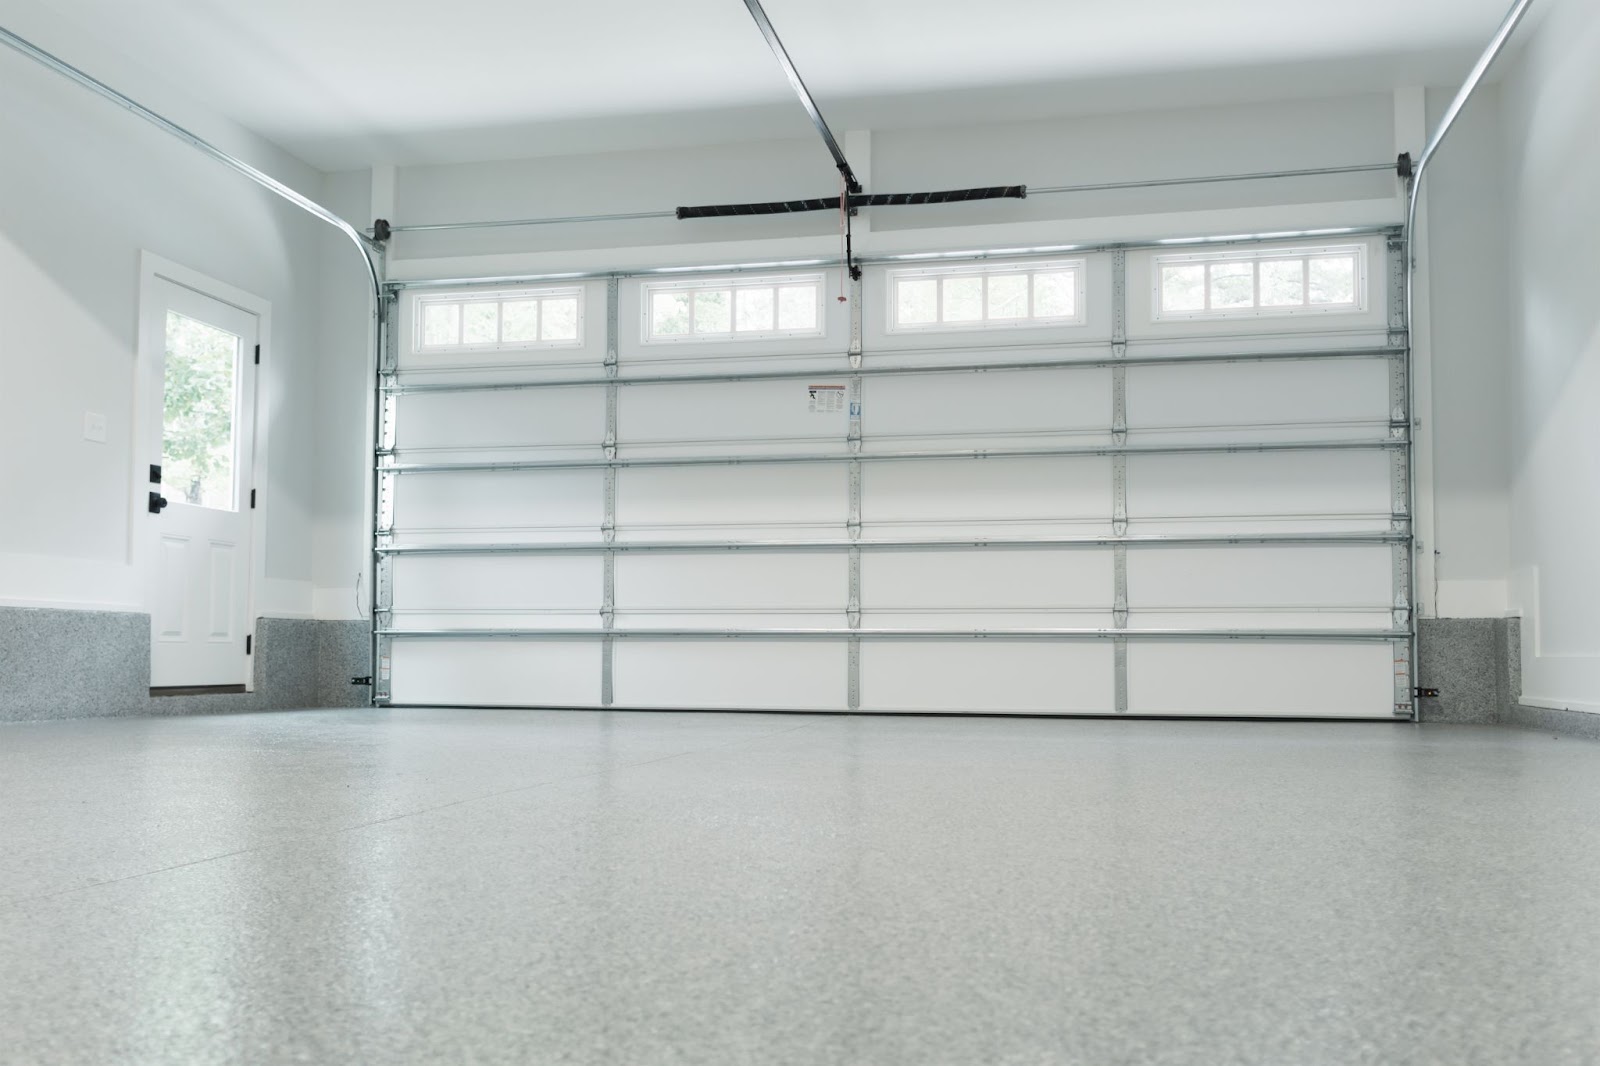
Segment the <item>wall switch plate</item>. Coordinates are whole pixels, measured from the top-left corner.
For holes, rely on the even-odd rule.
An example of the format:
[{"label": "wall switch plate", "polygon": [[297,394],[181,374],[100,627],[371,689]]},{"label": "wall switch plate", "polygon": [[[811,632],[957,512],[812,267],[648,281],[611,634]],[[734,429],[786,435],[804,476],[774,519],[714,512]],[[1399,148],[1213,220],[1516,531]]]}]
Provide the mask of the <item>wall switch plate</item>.
[{"label": "wall switch plate", "polygon": [[84,426],[83,435],[85,440],[100,443],[107,443],[107,417],[103,414],[90,412],[86,412],[84,418]]}]

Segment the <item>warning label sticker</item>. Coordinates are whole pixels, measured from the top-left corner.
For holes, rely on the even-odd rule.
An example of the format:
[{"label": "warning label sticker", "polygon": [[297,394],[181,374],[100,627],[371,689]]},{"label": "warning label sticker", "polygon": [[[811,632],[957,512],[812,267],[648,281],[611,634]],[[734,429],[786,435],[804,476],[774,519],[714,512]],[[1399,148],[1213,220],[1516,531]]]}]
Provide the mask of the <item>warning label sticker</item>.
[{"label": "warning label sticker", "polygon": [[829,414],[840,413],[845,410],[846,386],[839,384],[808,385],[809,401],[809,412],[817,414]]}]

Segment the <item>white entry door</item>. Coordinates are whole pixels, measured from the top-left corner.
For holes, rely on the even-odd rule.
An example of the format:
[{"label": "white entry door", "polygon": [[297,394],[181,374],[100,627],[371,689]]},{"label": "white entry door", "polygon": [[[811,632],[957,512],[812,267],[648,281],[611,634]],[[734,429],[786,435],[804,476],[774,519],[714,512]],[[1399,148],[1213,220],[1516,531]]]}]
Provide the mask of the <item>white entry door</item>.
[{"label": "white entry door", "polygon": [[148,493],[140,492],[146,528],[147,600],[152,626],[152,688],[247,684],[250,673],[249,623],[256,367],[258,316],[158,274],[148,279],[142,316],[145,398],[141,453],[136,471],[140,482],[149,477]]}]

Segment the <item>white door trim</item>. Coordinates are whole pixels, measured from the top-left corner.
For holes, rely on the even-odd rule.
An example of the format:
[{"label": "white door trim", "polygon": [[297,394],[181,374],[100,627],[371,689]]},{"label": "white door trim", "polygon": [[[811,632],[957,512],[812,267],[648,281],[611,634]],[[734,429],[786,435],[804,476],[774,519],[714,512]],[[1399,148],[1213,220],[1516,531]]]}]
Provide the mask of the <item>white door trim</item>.
[{"label": "white door trim", "polygon": [[[263,367],[271,356],[271,305],[270,301],[143,249],[140,256],[139,306],[134,377],[130,485],[130,554],[135,572],[143,578],[156,562],[150,550],[151,539],[144,534],[149,486],[143,472],[150,461],[138,445],[150,428],[149,419],[156,413],[145,393],[146,370],[151,360],[164,359],[165,351],[151,351],[149,331],[141,327],[160,301],[158,281],[164,280],[254,315],[258,323],[257,335]],[[258,607],[266,578],[265,572],[267,513],[271,504],[268,474],[268,417],[267,375],[257,373],[255,385],[254,438],[250,460],[251,486],[257,489],[256,506],[251,510],[250,585],[247,597],[246,633],[255,635]],[[247,691],[254,691],[253,655],[244,682]],[[146,597],[143,606],[148,614],[154,607]]]}]

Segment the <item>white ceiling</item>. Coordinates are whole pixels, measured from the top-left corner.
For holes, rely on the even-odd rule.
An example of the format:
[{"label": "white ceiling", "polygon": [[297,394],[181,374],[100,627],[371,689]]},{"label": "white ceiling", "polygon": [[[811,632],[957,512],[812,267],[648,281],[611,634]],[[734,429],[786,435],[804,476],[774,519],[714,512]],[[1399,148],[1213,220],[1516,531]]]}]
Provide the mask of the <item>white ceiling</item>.
[{"label": "white ceiling", "polygon": [[[645,146],[670,138],[802,135],[806,122],[741,0],[259,0],[49,0],[57,25],[136,60],[323,170],[348,169],[376,162],[439,162]],[[834,125],[885,117],[918,125],[962,112],[958,90],[984,102],[959,115],[965,119],[1149,106],[1140,86],[1165,85],[1174,100],[1189,99],[1178,72],[1215,88],[1248,68],[1255,92],[1299,96],[1352,81],[1370,89],[1451,75],[1489,39],[1509,0],[766,0],[765,8]],[[72,61],[74,39],[37,41]],[[1130,91],[1106,98],[1107,84]],[[867,100],[896,99],[874,111]],[[0,0],[1,20],[14,0]]]}]

